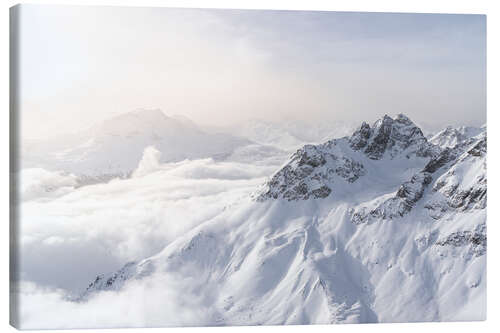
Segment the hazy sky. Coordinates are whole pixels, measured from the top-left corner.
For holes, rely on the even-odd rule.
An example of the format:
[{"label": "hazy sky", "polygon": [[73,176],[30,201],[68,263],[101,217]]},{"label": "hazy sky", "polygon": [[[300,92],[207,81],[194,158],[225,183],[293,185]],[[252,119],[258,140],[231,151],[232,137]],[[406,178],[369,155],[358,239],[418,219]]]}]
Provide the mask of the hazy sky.
[{"label": "hazy sky", "polygon": [[235,10],[207,10],[151,8],[53,6],[24,5],[21,9],[21,103],[24,135],[34,137],[81,129],[110,116],[138,108],[160,108],[167,114],[182,114],[202,124],[227,125],[251,118],[323,121],[346,120],[373,120],[384,114],[405,113],[417,122],[434,125],[457,124],[482,125],[486,120],[486,17],[478,15],[395,14]]}]

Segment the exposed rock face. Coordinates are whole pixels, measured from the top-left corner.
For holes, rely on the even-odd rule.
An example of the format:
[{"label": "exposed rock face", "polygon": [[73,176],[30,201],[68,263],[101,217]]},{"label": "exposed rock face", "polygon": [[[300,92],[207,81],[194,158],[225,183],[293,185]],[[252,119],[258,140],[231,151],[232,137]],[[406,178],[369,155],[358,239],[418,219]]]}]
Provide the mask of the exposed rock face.
[{"label": "exposed rock face", "polygon": [[266,185],[265,191],[257,197],[257,201],[264,201],[267,199],[275,199],[282,198],[289,201],[298,200],[317,199],[324,198],[330,195],[335,178],[344,180],[352,183],[365,174],[364,166],[360,163],[344,156],[340,157],[332,153],[331,148],[336,145],[336,141],[331,141],[326,144],[317,146],[307,145],[300,149],[293,155],[288,163],[271,178]]},{"label": "exposed rock face", "polygon": [[435,245],[443,247],[462,247],[469,246],[472,253],[477,257],[485,254],[487,245],[486,226],[485,224],[480,224],[475,230],[471,231],[467,230],[454,232],[443,238],[437,241]]},{"label": "exposed rock face", "polygon": [[422,197],[427,186],[432,182],[432,178],[430,174],[426,172],[420,172],[413,176],[410,181],[404,182],[400,187],[394,196],[384,201],[375,208],[370,210],[366,207],[351,210],[351,221],[355,224],[369,223],[377,219],[391,219],[404,216],[411,211],[414,206]]},{"label": "exposed rock face", "polygon": [[484,182],[480,182],[477,187],[473,187],[463,190],[457,191],[451,195],[448,202],[450,207],[454,208],[467,209],[471,207],[476,208],[485,208],[486,204],[486,186],[481,186],[486,184]]},{"label": "exposed rock face", "polygon": [[407,155],[414,154],[421,156],[429,157],[436,153],[436,149],[427,140],[420,129],[406,116],[400,114],[394,120],[387,115],[375,122],[372,129],[366,122],[353,134],[349,140],[351,148],[355,150],[362,150],[370,159],[377,160],[381,159],[386,153],[391,159],[407,150]]},{"label": "exposed rock face", "polygon": [[[351,209],[351,221],[355,224],[370,223],[379,219],[391,219],[401,217],[410,212],[417,202],[423,198],[426,188],[430,186],[432,190],[426,197],[423,204],[432,218],[438,220],[447,212],[451,210],[467,211],[471,209],[484,209],[486,205],[486,132],[476,137],[464,138],[454,147],[447,147],[429,161],[421,171],[413,176],[410,181],[403,183],[394,196],[384,200],[371,202],[367,205]],[[471,165],[480,165],[479,169]]]},{"label": "exposed rock face", "polygon": [[154,266],[152,262],[148,260],[146,260],[139,262],[130,262],[126,264],[120,269],[114,273],[98,275],[93,282],[90,283],[83,294],[79,297],[78,301],[84,301],[91,295],[96,292],[104,290],[119,290],[130,278],[139,279],[145,276],[147,276],[154,272]]},{"label": "exposed rock face", "polygon": [[[400,114],[394,119],[386,115],[381,119],[375,122],[372,127],[365,122],[349,137],[331,140],[323,144],[317,145],[307,145],[297,151],[286,165],[274,175],[266,185],[264,191],[256,197],[258,201],[283,198],[290,201],[295,200],[320,199],[326,197],[335,192],[335,182],[344,182],[351,183],[355,182],[366,173],[366,168],[362,161],[367,159],[375,161],[388,160],[387,164],[397,158],[430,158],[438,155],[439,148],[427,142],[421,130],[407,117]],[[408,206],[405,201],[397,200],[394,205]]]},{"label": "exposed rock face", "polygon": [[374,126],[372,133],[372,140],[367,145],[364,151],[370,159],[380,159],[383,155],[388,147],[394,144],[391,139],[393,120],[389,116],[385,116],[382,120],[377,121]]},{"label": "exposed rock face", "polygon": [[469,154],[476,157],[481,157],[485,155],[487,151],[487,140],[485,135],[484,138],[483,138],[476,143],[469,151],[468,149],[468,154]]},{"label": "exposed rock face", "polygon": [[449,148],[446,148],[437,156],[430,161],[429,162],[425,167],[423,172],[433,173],[435,172],[449,162],[455,159],[456,157],[455,151]]},{"label": "exposed rock face", "polygon": [[367,145],[369,139],[372,134],[372,131],[369,125],[365,122],[363,122],[361,126],[358,130],[354,132],[349,141],[350,142],[350,146],[355,150],[359,150],[363,148]]},{"label": "exposed rock face", "polygon": [[[270,199],[284,199],[289,201],[315,199],[322,199],[330,196],[341,183],[347,184],[356,182],[367,173],[366,158],[384,168],[389,168],[400,159],[414,158],[427,160],[422,169],[414,174],[408,181],[404,181],[392,194],[376,197],[371,201],[350,208],[349,214],[351,222],[356,225],[369,224],[383,220],[399,219],[409,214],[418,204],[433,220],[439,220],[446,214],[454,211],[467,212],[473,209],[484,209],[486,205],[486,133],[473,137],[460,136],[447,140],[445,134],[455,135],[455,131],[448,130],[440,134],[440,140],[448,142],[455,140],[457,144],[451,147],[446,145],[442,148],[429,143],[418,128],[406,116],[400,115],[394,119],[386,116],[379,120],[371,127],[365,122],[350,137],[332,140],[320,145],[307,145],[297,151],[286,165],[274,175],[257,198],[258,202]],[[468,231],[458,231],[440,240],[436,245],[445,246],[470,242],[474,243],[474,254],[479,255],[484,253],[482,242],[485,237]],[[469,173],[475,173],[472,182]],[[483,165],[480,169],[473,165]]]},{"label": "exposed rock face", "polygon": [[81,297],[82,300],[86,298],[88,294],[98,291],[103,290],[114,290],[119,289],[128,278],[131,275],[135,274],[137,271],[137,265],[134,261],[126,264],[119,270],[111,274],[107,275],[102,274],[97,276],[94,281],[90,283],[86,290]]},{"label": "exposed rock face", "polygon": [[[434,199],[425,204],[425,208],[428,209],[430,216],[436,219],[440,219],[444,213],[450,210],[467,211],[471,209],[486,209],[487,191],[486,164],[486,133],[482,135],[459,144],[451,149],[447,148],[443,153],[447,152],[446,163],[441,163],[442,174],[436,181],[433,187],[435,194]],[[472,165],[478,165],[470,171]]]}]

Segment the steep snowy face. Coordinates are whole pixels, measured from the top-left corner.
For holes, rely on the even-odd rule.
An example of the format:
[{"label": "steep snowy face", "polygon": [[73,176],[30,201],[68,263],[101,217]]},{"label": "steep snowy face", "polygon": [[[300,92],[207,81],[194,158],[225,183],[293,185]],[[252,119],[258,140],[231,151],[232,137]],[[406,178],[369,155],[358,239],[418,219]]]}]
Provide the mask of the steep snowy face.
[{"label": "steep snowy face", "polygon": [[473,215],[484,214],[487,206],[487,181],[486,162],[487,144],[486,131],[467,140],[467,144],[458,144],[453,149],[456,157],[436,172],[436,178],[429,197],[423,204],[429,215],[434,219],[438,221],[445,219],[453,220],[455,216],[466,215],[472,220],[463,222],[461,226],[455,226],[456,230],[438,240],[436,245],[454,248],[458,247],[468,248],[470,253],[478,257],[486,253],[486,216],[480,219],[474,220]]},{"label": "steep snowy face", "polygon": [[[139,283],[146,286],[165,275],[187,282],[181,288],[188,298],[196,296],[206,304],[201,311],[210,315],[204,325],[301,324],[466,320],[482,320],[485,316],[486,282],[486,132],[482,132],[452,147],[441,148],[430,144],[408,118],[400,115],[395,120],[385,116],[371,127],[365,123],[351,136],[301,148],[290,159],[264,186],[256,197],[241,201],[168,245],[157,255],[127,264],[119,271],[101,275],[92,281],[79,300],[92,302],[93,297],[103,292],[119,293]],[[166,313],[164,324],[168,326],[170,314]]]},{"label": "steep snowy face", "polygon": [[[439,219],[448,211],[458,209],[465,210],[478,208],[483,210],[486,206],[486,132],[471,138],[451,148],[445,148],[439,154],[429,161],[423,169],[417,173],[408,181],[403,182],[395,194],[381,201],[377,198],[366,206],[360,206],[351,211],[353,223],[358,224],[383,219],[390,219],[408,214],[420,199],[432,218]],[[422,201],[425,190],[429,187],[433,188]]]},{"label": "steep snowy face", "polygon": [[380,198],[376,198],[375,208],[369,209],[364,206],[360,206],[355,209],[351,209],[349,213],[353,214],[351,219],[354,224],[359,224],[371,222],[382,219],[392,219],[398,217],[402,217],[411,211],[414,206],[422,197],[426,188],[432,182],[432,177],[426,172],[420,172],[412,177],[409,181],[403,182],[396,192],[387,199],[383,199],[379,204]]},{"label": "steep snowy face", "polygon": [[463,126],[456,128],[449,126],[431,137],[429,141],[434,144],[439,146],[443,148],[451,148],[464,142],[469,139],[478,135],[486,129],[482,128],[470,127]]},{"label": "steep snowy face", "polygon": [[457,145],[451,151],[447,150],[443,154],[449,162],[436,171],[438,176],[433,187],[434,197],[425,206],[433,218],[438,220],[444,216],[446,212],[461,211],[467,211],[486,208],[487,177],[486,172],[486,133],[483,133],[478,136],[469,140],[469,145]]}]

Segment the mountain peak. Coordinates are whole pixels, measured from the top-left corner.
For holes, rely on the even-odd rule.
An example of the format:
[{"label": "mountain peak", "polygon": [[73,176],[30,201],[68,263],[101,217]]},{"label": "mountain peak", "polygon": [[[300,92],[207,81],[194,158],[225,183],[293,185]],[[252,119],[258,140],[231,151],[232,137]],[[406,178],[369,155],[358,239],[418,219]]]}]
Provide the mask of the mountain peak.
[{"label": "mountain peak", "polygon": [[[120,114],[106,120],[95,126],[94,131],[98,137],[107,136],[117,136],[128,137],[140,134],[146,135],[159,136],[168,133],[177,133],[181,134],[186,128],[188,122],[179,120],[175,118],[167,116],[161,109],[135,109],[135,110]],[[196,126],[189,124],[190,128],[194,128]]]},{"label": "mountain peak", "polygon": [[415,125],[405,114],[398,114],[394,119],[386,115],[374,122],[372,128],[365,122],[355,131],[349,140],[350,145],[353,150],[361,150],[371,159],[377,160],[383,158],[386,153],[392,158],[406,150],[408,155],[414,153],[420,156],[426,156],[430,154],[428,142],[420,128]]},{"label": "mountain peak", "polygon": [[407,116],[401,113],[399,115],[398,113],[394,119],[390,116],[386,114],[381,118],[375,121],[373,125],[374,129],[384,125],[392,124],[396,122],[396,123],[408,126],[416,126],[411,119]]},{"label": "mountain peak", "polygon": [[396,116],[395,121],[409,125],[413,123],[410,118],[405,115],[400,113]]},{"label": "mountain peak", "polygon": [[394,121],[390,116],[386,115],[383,116],[383,117],[377,120],[373,123],[373,128],[381,128],[388,125],[392,124]]},{"label": "mountain peak", "polygon": [[126,123],[130,126],[136,127],[142,124],[153,124],[164,121],[170,119],[159,109],[134,109],[134,110],[116,115],[103,121],[99,126],[106,128],[120,126],[124,126]]},{"label": "mountain peak", "polygon": [[394,119],[387,115],[379,119],[371,126],[364,121],[351,137],[331,140],[319,145],[305,145],[294,153],[287,164],[279,171],[275,173],[257,199],[259,202],[272,198],[283,198],[289,200],[315,199],[327,197],[332,191],[332,184],[342,180],[349,183],[353,183],[359,178],[365,175],[365,168],[362,162],[363,158],[359,153],[363,154],[371,160],[393,159],[399,156],[409,158],[413,156],[429,158],[437,154],[439,149],[428,142],[420,129],[405,115],[399,114]]}]

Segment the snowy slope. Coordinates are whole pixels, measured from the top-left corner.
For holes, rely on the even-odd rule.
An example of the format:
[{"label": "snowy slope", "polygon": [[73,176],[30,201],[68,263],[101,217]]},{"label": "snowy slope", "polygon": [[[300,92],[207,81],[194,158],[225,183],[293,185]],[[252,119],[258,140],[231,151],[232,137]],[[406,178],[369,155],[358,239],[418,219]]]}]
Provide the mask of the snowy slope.
[{"label": "snowy slope", "polygon": [[[185,299],[197,299],[202,307],[199,313],[204,322],[184,321],[183,325],[305,324],[461,320],[485,320],[486,284],[486,133],[482,131],[452,147],[435,145],[424,137],[421,130],[407,117],[399,114],[395,119],[386,116],[371,125],[364,123],[351,136],[301,148],[251,197],[240,201],[171,243],[158,254],[126,265],[117,272],[100,275],[90,284],[78,301],[86,302],[104,293],[118,293],[140,283],[145,294],[154,292],[163,276],[183,282],[180,287]],[[142,325],[175,325],[175,313],[166,312],[161,318],[149,321],[146,313]],[[149,298],[143,297],[137,311],[147,306]]]},{"label": "snowy slope", "polygon": [[449,126],[431,137],[429,141],[443,148],[451,148],[463,142],[468,139],[478,135],[485,130],[482,128],[463,126],[456,128]]},{"label": "snowy slope", "polygon": [[[44,142],[31,142],[22,149],[22,168],[44,168],[50,170],[72,173],[78,176],[80,180],[104,180],[118,176],[122,177],[127,176],[134,170],[142,157],[145,148],[152,146],[161,152],[162,162],[176,162],[185,159],[194,159],[211,157],[223,159],[231,155],[238,149],[254,143],[246,139],[224,134],[209,134],[202,131],[190,120],[181,116],[168,117],[160,110],[147,110],[141,109],[114,117],[96,125],[85,131],[71,135],[57,138]],[[274,149],[273,154],[277,154],[278,150]]]}]

